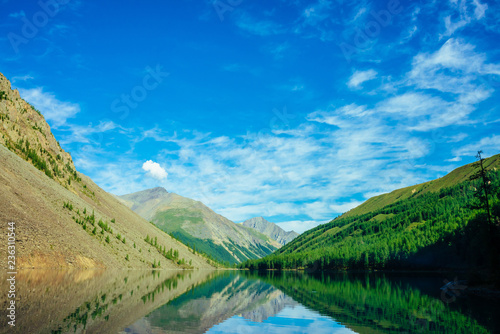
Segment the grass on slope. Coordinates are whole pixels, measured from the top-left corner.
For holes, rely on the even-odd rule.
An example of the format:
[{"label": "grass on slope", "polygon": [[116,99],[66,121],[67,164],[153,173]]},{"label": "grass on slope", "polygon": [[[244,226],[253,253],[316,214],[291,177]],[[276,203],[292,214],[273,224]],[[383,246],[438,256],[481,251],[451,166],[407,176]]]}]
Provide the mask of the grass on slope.
[{"label": "grass on slope", "polygon": [[201,212],[194,211],[182,208],[178,208],[157,212],[153,219],[152,219],[159,228],[167,232],[172,232],[182,230],[182,226],[187,223],[192,224],[203,224],[203,220]]}]

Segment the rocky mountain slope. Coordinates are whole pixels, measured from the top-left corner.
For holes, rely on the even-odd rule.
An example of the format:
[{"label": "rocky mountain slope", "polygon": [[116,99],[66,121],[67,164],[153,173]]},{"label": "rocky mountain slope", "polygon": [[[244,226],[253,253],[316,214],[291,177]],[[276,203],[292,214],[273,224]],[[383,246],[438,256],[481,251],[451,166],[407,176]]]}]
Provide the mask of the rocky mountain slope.
[{"label": "rocky mountain slope", "polygon": [[278,241],[282,245],[284,245],[296,238],[299,234],[294,231],[285,232],[285,231],[277,225],[268,221],[262,217],[256,217],[247,220],[242,223],[243,226],[249,227],[254,229],[265,235],[269,236],[272,239]]},{"label": "rocky mountain slope", "polygon": [[71,156],[61,148],[58,141],[52,135],[50,127],[40,112],[34,107],[20,97],[19,92],[11,89],[10,82],[0,72],[0,144],[1,144],[27,161],[63,186],[74,192],[77,187],[71,186],[71,182],[78,179]]},{"label": "rocky mountain slope", "polygon": [[[20,97],[18,92],[11,89],[10,82],[0,73],[0,233],[6,236],[11,221],[15,225],[17,268],[103,267],[112,268],[150,268],[160,263],[160,268],[212,267],[207,259],[194,254],[184,245],[166,234],[136,214],[111,195],[100,188],[89,178],[75,170],[71,156],[59,146],[43,116]],[[177,256],[168,258],[163,250],[175,249]],[[7,242],[0,244],[0,252],[7,255]],[[0,256],[0,267],[6,268],[8,259]],[[150,241],[145,240],[149,235]]]},{"label": "rocky mountain slope", "polygon": [[162,188],[155,188],[119,197],[122,202],[143,217],[152,222],[161,229],[172,234],[181,241],[201,252],[205,253],[222,262],[237,263],[249,259],[259,258],[269,254],[281,246],[279,243],[253,229],[237,224],[214,212],[203,203],[168,192]]}]

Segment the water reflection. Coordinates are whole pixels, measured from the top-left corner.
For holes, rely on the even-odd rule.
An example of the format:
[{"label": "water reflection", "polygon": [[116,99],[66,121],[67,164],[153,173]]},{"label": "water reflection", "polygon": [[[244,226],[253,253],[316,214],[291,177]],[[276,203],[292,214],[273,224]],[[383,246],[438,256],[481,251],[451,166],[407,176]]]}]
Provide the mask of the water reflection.
[{"label": "water reflection", "polygon": [[270,284],[254,279],[248,279],[242,275],[231,272],[224,272],[211,280],[194,288],[186,293],[156,310],[146,318],[127,328],[124,332],[135,333],[204,333],[214,326],[235,315],[239,315],[256,322],[260,322],[275,314],[287,306],[294,306],[298,304]]},{"label": "water reflection", "polygon": [[[477,298],[464,296],[462,300],[458,300],[453,304],[449,304],[442,300],[439,288],[442,284],[440,278],[430,277],[412,277],[379,275],[327,274],[309,275],[298,273],[281,274],[270,272],[263,276],[250,276],[270,283],[306,307],[339,322],[358,333],[494,333],[498,329],[497,316],[500,310],[499,301],[488,301],[488,310],[477,308],[486,301],[478,301]],[[483,323],[477,322],[480,317]],[[485,313],[490,315],[484,318]]]},{"label": "water reflection", "polygon": [[[491,318],[482,324],[472,315],[479,313],[469,308],[464,313],[458,301],[454,306],[440,300],[440,279],[422,277],[417,279],[413,277],[389,277],[378,275],[321,275],[315,276],[298,273],[280,273],[272,272],[260,276],[246,272],[227,272],[195,288],[156,310],[123,331],[130,333],[233,333],[241,334],[260,333],[441,333],[495,333],[495,324]],[[494,316],[500,308],[490,303],[490,315]]]},{"label": "water reflection", "polygon": [[[212,277],[213,271],[163,271],[159,272],[147,271],[79,270],[72,271],[42,270],[23,270],[18,272],[16,283],[17,288],[16,301],[16,326],[12,328],[2,321],[0,333],[115,333],[169,301],[181,295],[198,284]],[[6,318],[3,311],[7,308],[7,296],[1,296],[2,319]],[[7,291],[6,279],[1,276],[0,291]]]},{"label": "water reflection", "polygon": [[[17,274],[17,319],[15,328],[10,328],[4,321],[0,327],[0,333],[231,333],[240,334],[263,333],[494,333],[498,331],[499,302],[492,300],[485,301],[465,294],[453,303],[445,303],[441,297],[442,278],[376,275],[318,274],[268,272],[261,275],[238,271],[112,271],[108,270],[62,271],[24,270]],[[1,318],[6,319],[7,296],[1,296]],[[6,280],[1,276],[0,289],[7,291]]]}]

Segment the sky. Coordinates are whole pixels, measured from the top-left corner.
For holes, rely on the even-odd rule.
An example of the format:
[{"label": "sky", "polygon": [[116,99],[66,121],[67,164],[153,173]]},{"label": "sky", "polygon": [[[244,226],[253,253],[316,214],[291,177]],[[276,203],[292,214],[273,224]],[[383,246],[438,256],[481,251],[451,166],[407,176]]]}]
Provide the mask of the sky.
[{"label": "sky", "polygon": [[28,1],[0,0],[0,70],[30,103],[43,113],[62,147],[71,154],[78,170],[92,178],[104,190],[120,195],[158,186],[183,196],[195,199],[237,223],[260,215],[286,229],[301,232],[327,222],[373,196],[441,177],[455,168],[474,161],[478,149],[488,156],[500,153],[500,2],[480,0],[416,1],[277,0],[273,1],[225,0],[132,1],[54,0]]}]

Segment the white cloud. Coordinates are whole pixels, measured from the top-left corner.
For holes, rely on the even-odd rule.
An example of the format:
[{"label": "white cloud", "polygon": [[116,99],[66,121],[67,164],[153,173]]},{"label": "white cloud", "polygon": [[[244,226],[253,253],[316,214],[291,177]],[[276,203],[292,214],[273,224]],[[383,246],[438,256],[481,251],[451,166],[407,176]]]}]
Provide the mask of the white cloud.
[{"label": "white cloud", "polygon": [[[330,222],[331,220],[316,221],[312,220],[293,220],[295,221],[290,221],[277,223],[277,225],[286,231],[294,231],[300,234],[317,226]],[[332,219],[334,218],[333,216]]]},{"label": "white cloud", "polygon": [[455,156],[455,159],[466,156],[475,156],[479,150],[484,152],[483,156],[486,157],[494,155],[499,153],[500,149],[500,135],[493,135],[489,137],[485,137],[478,141],[474,143],[468,144],[452,151]]},{"label": "white cloud", "polygon": [[[450,12],[450,15],[444,16],[445,31],[441,37],[448,37],[454,34],[458,30],[465,27],[475,21],[481,20],[485,17],[485,13],[488,8],[488,4],[483,4],[478,0],[474,0],[470,1],[466,0],[459,1],[450,1],[450,5],[453,7]],[[453,21],[452,17],[456,17],[457,16],[459,17]],[[473,11],[474,15],[469,15]]]},{"label": "white cloud", "polygon": [[67,119],[75,117],[80,111],[79,105],[74,103],[61,101],[56,98],[54,94],[43,91],[43,88],[39,87],[38,88],[28,89],[19,88],[19,92],[21,97],[36,107],[44,116],[51,125],[56,128],[66,124]]},{"label": "white cloud", "polygon": [[439,112],[444,107],[449,107],[450,104],[438,97],[434,97],[426,94],[413,92],[408,92],[401,95],[396,96],[382,102],[377,108],[378,111],[401,115],[407,117],[414,117],[432,114]]},{"label": "white cloud", "polygon": [[356,89],[360,87],[364,82],[372,80],[376,77],[378,73],[375,70],[371,69],[370,70],[362,71],[356,71],[350,78],[347,84],[350,88]]},{"label": "white cloud", "polygon": [[[486,87],[482,78],[485,75],[500,75],[500,65],[486,62],[486,55],[475,51],[475,46],[453,38],[448,40],[436,51],[432,53],[420,53],[414,57],[411,71],[407,74],[406,85],[425,91],[427,93],[411,93],[405,97],[407,101],[413,100],[414,104],[408,105],[408,108],[421,114],[428,110],[428,117],[422,118],[415,124],[409,128],[420,131],[426,131],[455,124],[466,124],[471,123],[469,115],[476,110],[476,105],[488,99],[493,92],[493,88]],[[425,99],[419,101],[419,96]],[[437,97],[436,90],[440,93]]]},{"label": "white cloud", "polygon": [[350,202],[339,204],[332,204],[328,207],[334,212],[344,213],[362,204],[364,202],[362,201],[350,201]]},{"label": "white cloud", "polygon": [[475,6],[474,14],[477,20],[478,19],[482,19],[485,15],[486,10],[488,9],[488,5],[486,4],[481,4],[479,0],[473,0],[473,2]]},{"label": "white cloud", "polygon": [[147,172],[148,172],[148,175],[158,180],[162,180],[167,178],[168,174],[165,170],[165,169],[161,167],[158,163],[151,161],[153,160],[148,160],[142,165],[142,169]]},{"label": "white cloud", "polygon": [[448,16],[444,18],[444,20],[446,31],[443,36],[450,36],[457,30],[466,26],[470,21],[471,20],[464,20],[464,19],[453,22],[451,18],[451,16]]}]

